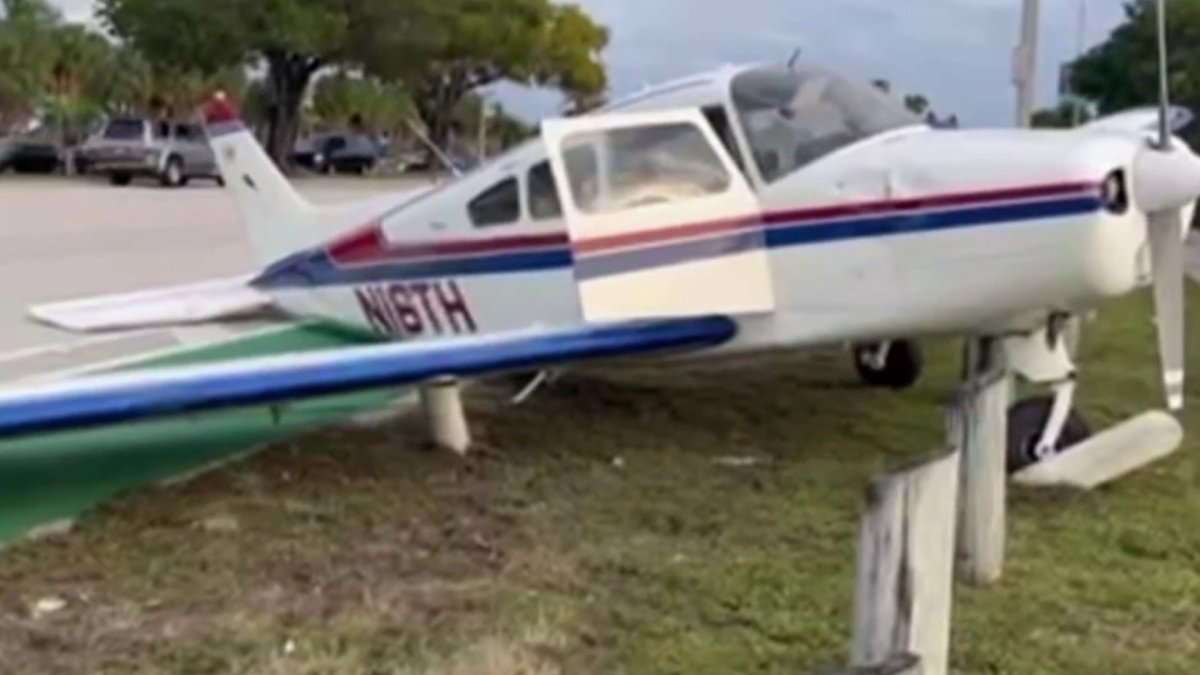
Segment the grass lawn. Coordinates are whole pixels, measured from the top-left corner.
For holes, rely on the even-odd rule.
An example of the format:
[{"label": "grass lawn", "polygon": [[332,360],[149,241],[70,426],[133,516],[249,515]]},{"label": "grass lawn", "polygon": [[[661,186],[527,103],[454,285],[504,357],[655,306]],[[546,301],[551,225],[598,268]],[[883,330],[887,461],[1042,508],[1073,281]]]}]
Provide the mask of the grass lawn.
[{"label": "grass lawn", "polygon": [[[919,388],[899,394],[859,388],[846,356],[836,351],[700,370],[656,367],[575,373],[518,408],[505,408],[498,388],[480,387],[469,396],[475,432],[489,449],[465,461],[414,446],[415,420],[372,431],[320,430],[277,445],[251,459],[172,488],[137,490],[84,517],[70,535],[15,545],[0,554],[0,672],[391,673],[466,675],[802,673],[843,662],[848,648],[856,530],[866,481],[899,453],[925,454],[942,443],[942,408],[958,368],[956,344],[929,345],[930,366]],[[1200,660],[1200,492],[1196,490],[1196,438],[1190,435],[1178,455],[1096,493],[1012,490],[1006,577],[991,589],[956,588],[952,660],[959,674],[1196,673]],[[1097,428],[1161,402],[1148,296],[1113,304],[1085,331],[1081,394],[1084,413]],[[35,605],[52,597],[66,605],[40,614]],[[757,458],[749,467],[719,461],[730,456]],[[1186,425],[1195,430],[1195,395]]]}]

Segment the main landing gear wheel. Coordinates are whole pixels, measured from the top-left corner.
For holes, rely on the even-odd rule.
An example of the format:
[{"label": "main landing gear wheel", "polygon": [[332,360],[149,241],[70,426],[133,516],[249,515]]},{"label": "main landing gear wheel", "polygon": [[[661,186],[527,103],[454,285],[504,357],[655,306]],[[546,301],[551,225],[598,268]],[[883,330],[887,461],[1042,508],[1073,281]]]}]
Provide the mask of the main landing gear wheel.
[{"label": "main landing gear wheel", "polygon": [[897,340],[892,342],[853,346],[853,355],[855,366],[859,376],[864,383],[873,387],[884,387],[897,390],[908,388],[915,384],[921,374],[923,359],[919,346],[915,342],[908,340]]},{"label": "main landing gear wheel", "polygon": [[1013,473],[1061,452],[1064,449],[1088,439],[1092,433],[1090,427],[1078,412],[1073,408],[1069,411],[1060,435],[1050,454],[1038,454],[1037,445],[1051,412],[1054,396],[1038,396],[1022,400],[1011,406],[1008,412],[1007,459],[1007,468],[1009,473]]}]

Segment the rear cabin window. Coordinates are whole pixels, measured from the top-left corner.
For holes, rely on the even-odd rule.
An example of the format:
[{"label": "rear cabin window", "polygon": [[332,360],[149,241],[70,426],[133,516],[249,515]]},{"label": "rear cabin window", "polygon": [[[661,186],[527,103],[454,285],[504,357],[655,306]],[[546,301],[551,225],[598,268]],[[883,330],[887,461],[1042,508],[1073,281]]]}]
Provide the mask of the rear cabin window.
[{"label": "rear cabin window", "polygon": [[144,126],[141,120],[123,120],[119,119],[110,121],[105,127],[103,135],[105,139],[112,140],[139,140],[143,138],[144,130]]},{"label": "rear cabin window", "polygon": [[520,196],[517,178],[511,177],[498,182],[481,193],[469,202],[468,209],[474,227],[484,227],[502,225],[516,222],[520,216]]},{"label": "rear cabin window", "polygon": [[548,160],[544,161],[530,168],[527,177],[527,200],[531,218],[535,220],[541,220],[559,218],[562,214],[561,205]]}]

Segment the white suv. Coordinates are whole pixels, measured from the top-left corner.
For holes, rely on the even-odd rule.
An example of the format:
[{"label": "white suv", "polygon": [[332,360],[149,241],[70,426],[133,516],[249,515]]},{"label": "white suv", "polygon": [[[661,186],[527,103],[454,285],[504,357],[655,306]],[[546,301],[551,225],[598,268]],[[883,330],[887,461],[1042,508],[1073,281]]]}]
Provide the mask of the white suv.
[{"label": "white suv", "polygon": [[136,177],[153,177],[166,187],[184,186],[191,178],[213,179],[220,185],[221,181],[214,154],[200,125],[134,117],[117,117],[110,120],[78,150],[78,164],[89,173],[107,174],[113,185],[127,185]]}]

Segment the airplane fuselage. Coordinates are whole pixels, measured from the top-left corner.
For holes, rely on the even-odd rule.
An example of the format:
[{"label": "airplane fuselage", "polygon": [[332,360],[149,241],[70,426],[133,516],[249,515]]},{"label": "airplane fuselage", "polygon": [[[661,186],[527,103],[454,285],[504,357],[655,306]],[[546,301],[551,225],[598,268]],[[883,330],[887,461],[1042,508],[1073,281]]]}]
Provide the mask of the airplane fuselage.
[{"label": "airplane fuselage", "polygon": [[[400,204],[338,240],[297,253],[263,273],[255,285],[277,295],[279,305],[300,316],[317,316],[393,339],[416,340],[576,324],[656,300],[639,297],[676,285],[696,307],[746,302],[760,309],[727,313],[739,323],[737,336],[715,352],[745,351],[947,333],[979,333],[1035,328],[1052,312],[1073,312],[1125,293],[1146,282],[1145,220],[1103,184],[1131,165],[1140,143],[1130,136],[1068,132],[936,130],[921,124],[902,124],[844,142],[832,150],[768,176],[760,151],[775,147],[733,121],[746,116],[736,105],[737,71],[713,79],[687,81],[617,108],[632,113],[688,106],[723,112],[722,143],[710,148],[735,170],[725,194],[710,202],[720,213],[669,204],[654,211],[635,207],[601,215],[625,230],[601,238],[565,189],[571,177],[550,178],[551,142],[538,138],[458,180]],[[547,192],[558,208],[537,205],[538,191]],[[589,285],[608,284],[595,301],[585,291]],[[654,225],[641,233],[636,224],[642,218]],[[574,121],[586,132],[588,117]]]}]

